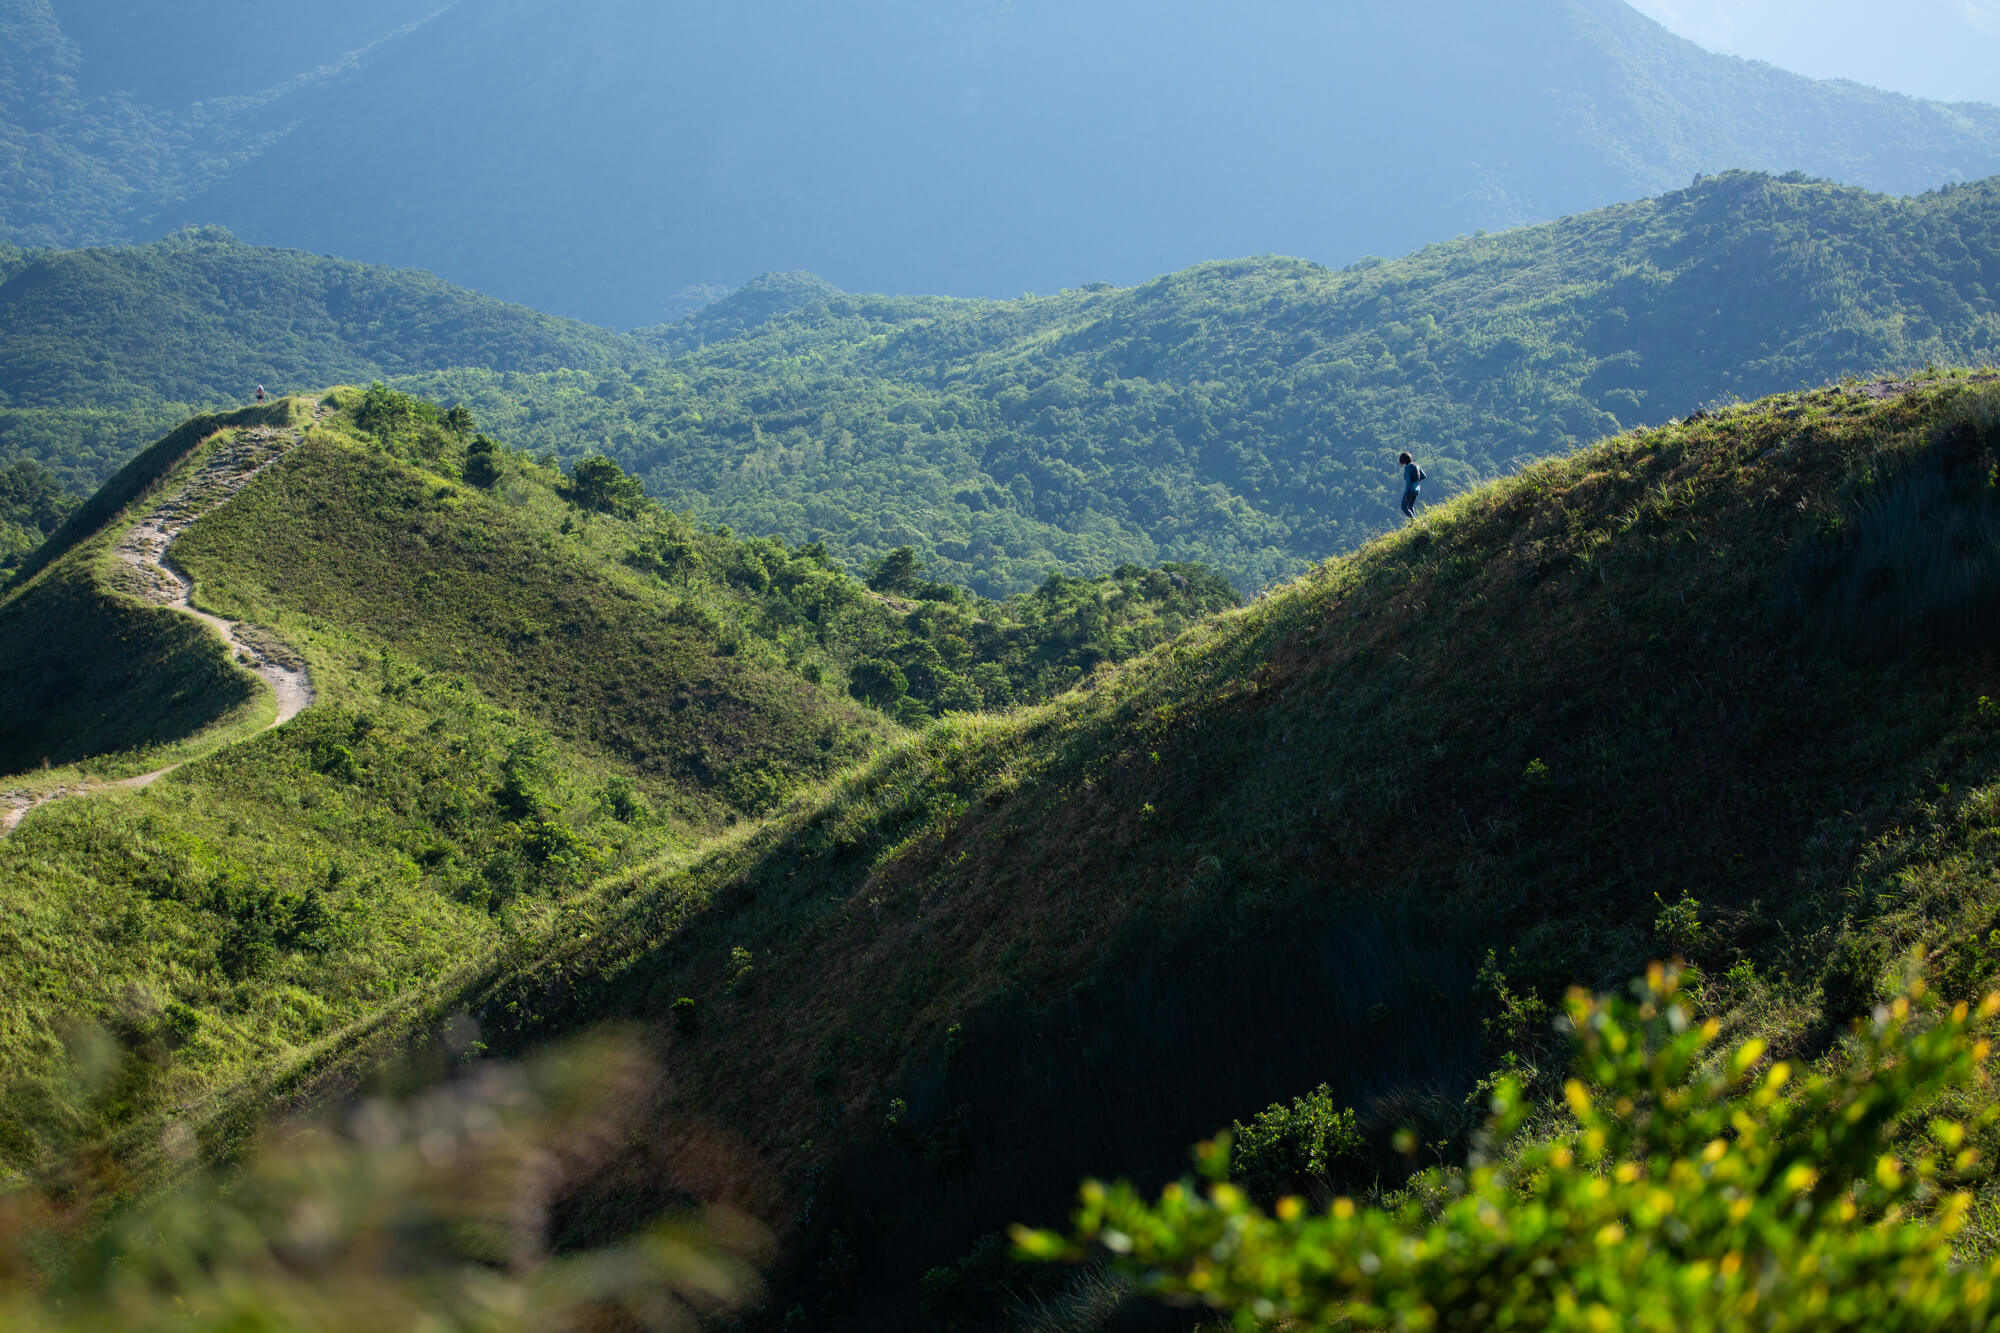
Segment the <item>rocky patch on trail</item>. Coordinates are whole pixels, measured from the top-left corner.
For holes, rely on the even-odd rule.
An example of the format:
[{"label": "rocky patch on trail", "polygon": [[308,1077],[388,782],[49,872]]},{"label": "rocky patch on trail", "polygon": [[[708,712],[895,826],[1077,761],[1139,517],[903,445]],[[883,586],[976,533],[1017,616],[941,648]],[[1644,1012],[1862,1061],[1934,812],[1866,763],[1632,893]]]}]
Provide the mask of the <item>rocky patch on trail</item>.
[{"label": "rocky patch on trail", "polygon": [[[153,506],[121,539],[115,550],[130,576],[118,582],[124,590],[202,621],[222,636],[236,660],[256,673],[271,687],[278,703],[274,727],[290,720],[313,702],[314,692],[304,659],[270,632],[198,611],[192,604],[193,581],[166,558],[172,540],[199,518],[223,504],[302,440],[302,432],[259,426],[235,432],[203,462],[185,486]],[[10,834],[32,809],[57,799],[98,791],[147,787],[179,766],[175,765],[116,782],[86,781],[42,791],[0,791],[0,838]]]},{"label": "rocky patch on trail", "polygon": [[299,431],[256,426],[239,431],[216,448],[181,489],[159,503],[124,536],[116,553],[136,574],[132,590],[148,599],[198,618],[222,635],[237,660],[254,671],[271,687],[278,701],[277,725],[291,719],[311,703],[314,695],[302,658],[271,635],[198,611],[192,604],[193,581],[166,558],[172,540],[200,517],[219,507],[286,454],[302,437]]}]

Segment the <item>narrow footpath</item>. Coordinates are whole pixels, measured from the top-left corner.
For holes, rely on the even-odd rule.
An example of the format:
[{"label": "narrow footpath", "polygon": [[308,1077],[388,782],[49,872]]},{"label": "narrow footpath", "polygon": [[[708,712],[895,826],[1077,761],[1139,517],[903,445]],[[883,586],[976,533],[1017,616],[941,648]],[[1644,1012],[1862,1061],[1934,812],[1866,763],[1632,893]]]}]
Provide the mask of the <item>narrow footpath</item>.
[{"label": "narrow footpath", "polygon": [[[287,647],[267,637],[247,635],[245,627],[198,610],[192,604],[193,580],[167,560],[168,545],[187,527],[229,499],[303,440],[303,431],[254,426],[238,431],[197,469],[184,486],[157,504],[123,536],[115,553],[137,572],[140,592],[151,601],[197,619],[220,635],[238,662],[255,672],[274,692],[278,711],[270,728],[285,724],[313,702],[315,693],[306,664]],[[55,800],[98,791],[145,788],[181,766],[176,764],[120,781],[87,781],[40,793],[0,792],[0,837],[8,836],[31,810]]]}]

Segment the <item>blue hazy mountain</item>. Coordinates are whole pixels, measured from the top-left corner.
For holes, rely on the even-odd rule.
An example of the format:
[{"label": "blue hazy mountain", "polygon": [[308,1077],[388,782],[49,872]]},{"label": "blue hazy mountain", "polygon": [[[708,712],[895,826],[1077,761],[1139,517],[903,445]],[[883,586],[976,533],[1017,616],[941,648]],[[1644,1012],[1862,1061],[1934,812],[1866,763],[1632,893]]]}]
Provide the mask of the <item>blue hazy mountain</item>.
[{"label": "blue hazy mountain", "polygon": [[[641,0],[481,0],[425,17],[429,4],[371,0],[337,21],[296,4],[188,3],[158,41],[159,60],[187,65],[177,76],[148,64],[145,30],[82,17],[82,1],[0,0],[0,20],[16,40],[0,144],[25,165],[0,192],[0,236],[29,244],[146,237],[189,222],[221,222],[246,239],[432,269],[453,281],[551,310],[617,324],[655,323],[677,291],[803,268],[846,289],[1004,296],[1101,280],[1129,282],[1212,257],[1276,251],[1337,263],[1482,228],[1513,226],[1686,185],[1693,174],[1735,167],[1801,171],[1899,194],[2000,172],[2000,109],[1930,103],[1703,52],[1617,0],[1414,0],[1392,7],[1267,0],[1226,7],[1189,1],[885,0],[863,5],[751,0],[720,7]],[[251,86],[246,63],[269,75],[266,94],[214,97]],[[37,61],[27,39],[69,56]]]}]

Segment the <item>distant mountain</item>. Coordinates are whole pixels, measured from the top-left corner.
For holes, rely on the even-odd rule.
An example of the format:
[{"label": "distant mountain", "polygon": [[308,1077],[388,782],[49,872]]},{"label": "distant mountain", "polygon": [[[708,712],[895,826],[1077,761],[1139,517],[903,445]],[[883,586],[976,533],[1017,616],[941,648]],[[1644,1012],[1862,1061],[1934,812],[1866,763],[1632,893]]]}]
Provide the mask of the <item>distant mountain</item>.
[{"label": "distant mountain", "polygon": [[[760,0],[716,8],[620,0],[462,2],[407,30],[419,6],[376,0],[340,24],[277,6],[264,44],[239,7],[198,0],[162,26],[157,66],[121,25],[48,0],[0,0],[0,239],[71,244],[220,221],[251,239],[428,268],[484,291],[617,325],[657,323],[678,291],[773,270],[808,268],[846,289],[1008,295],[1101,279],[1129,283],[1215,256],[1273,250],[1340,264],[1461,232],[1539,221],[1684,185],[1693,174],[1733,168],[1791,169],[1900,194],[2000,172],[2000,108],[1929,103],[1702,52],[1617,0],[1529,0],[1506,7],[1442,0],[1377,7],[1263,0],[1244,6],[979,0],[839,6]],[[268,75],[259,94],[212,98],[206,88],[244,89],[246,63]],[[204,82],[219,53],[237,53],[217,83]],[[194,78],[157,72],[184,58]]]},{"label": "distant mountain", "polygon": [[843,296],[827,298],[646,372],[502,377],[477,371],[417,376],[414,387],[444,401],[463,399],[506,440],[534,449],[611,451],[669,506],[795,542],[821,541],[855,564],[911,544],[938,576],[996,594],[1037,585],[1051,568],[1096,574],[1120,564],[1195,559],[1230,571],[1246,589],[1290,576],[1395,521],[1396,452],[1409,448],[1424,459],[1434,500],[1637,424],[1663,422],[1714,402],[1935,362],[1991,362],[2000,352],[2000,178],[1908,200],[1737,172],[1662,197],[1337,271],[1300,260],[1268,257],[1206,264],[1129,289],[1102,288],[1009,302]]},{"label": "distant mountain", "polygon": [[253,246],[213,229],[184,233],[141,247],[0,255],[0,463],[19,455],[34,455],[78,488],[91,488],[121,465],[137,446],[187,414],[186,409],[244,402],[261,382],[273,393],[460,365],[503,371],[610,370],[648,355],[621,335],[458,289],[430,275]]},{"label": "distant mountain", "polygon": [[644,344],[671,355],[696,350],[711,342],[721,342],[759,328],[780,316],[796,312],[843,295],[838,287],[809,272],[766,273],[676,322],[635,331],[635,336]]}]

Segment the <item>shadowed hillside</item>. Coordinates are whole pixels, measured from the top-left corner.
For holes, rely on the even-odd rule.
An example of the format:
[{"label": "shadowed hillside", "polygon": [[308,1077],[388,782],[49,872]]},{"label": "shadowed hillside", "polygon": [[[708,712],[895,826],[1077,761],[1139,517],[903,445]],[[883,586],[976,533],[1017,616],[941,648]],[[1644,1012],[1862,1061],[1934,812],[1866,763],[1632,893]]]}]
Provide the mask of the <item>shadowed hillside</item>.
[{"label": "shadowed hillside", "polygon": [[[676,1080],[647,1151],[575,1205],[576,1237],[614,1235],[678,1186],[747,1199],[793,1237],[788,1294],[821,1321],[905,1322],[947,1287],[990,1320],[1003,1276],[979,1239],[1013,1220],[1055,1221],[1082,1173],[1173,1174],[1191,1138],[1325,1081],[1375,1145],[1355,1184],[1401,1173],[1388,1131],[1413,1124],[1438,1153],[1461,1151],[1473,1078],[1507,1056],[1536,1077],[1545,1031],[1524,1015],[1571,983],[1610,986],[1661,954],[1685,953],[1705,970],[1704,1006],[1795,1058],[1812,1059],[1873,996],[1903,950],[1922,947],[1954,996],[1992,983],[1990,858],[2000,769],[1999,546],[2000,391],[1950,377],[1780,397],[1614,440],[1480,491],[1053,704],[1004,718],[949,720],[783,814],[749,839],[580,910],[590,936],[430,1005],[439,1018],[466,1003],[496,1052],[615,1016],[649,1021]],[[756,1170],[690,1175],[672,1145],[725,1127]]]}]

